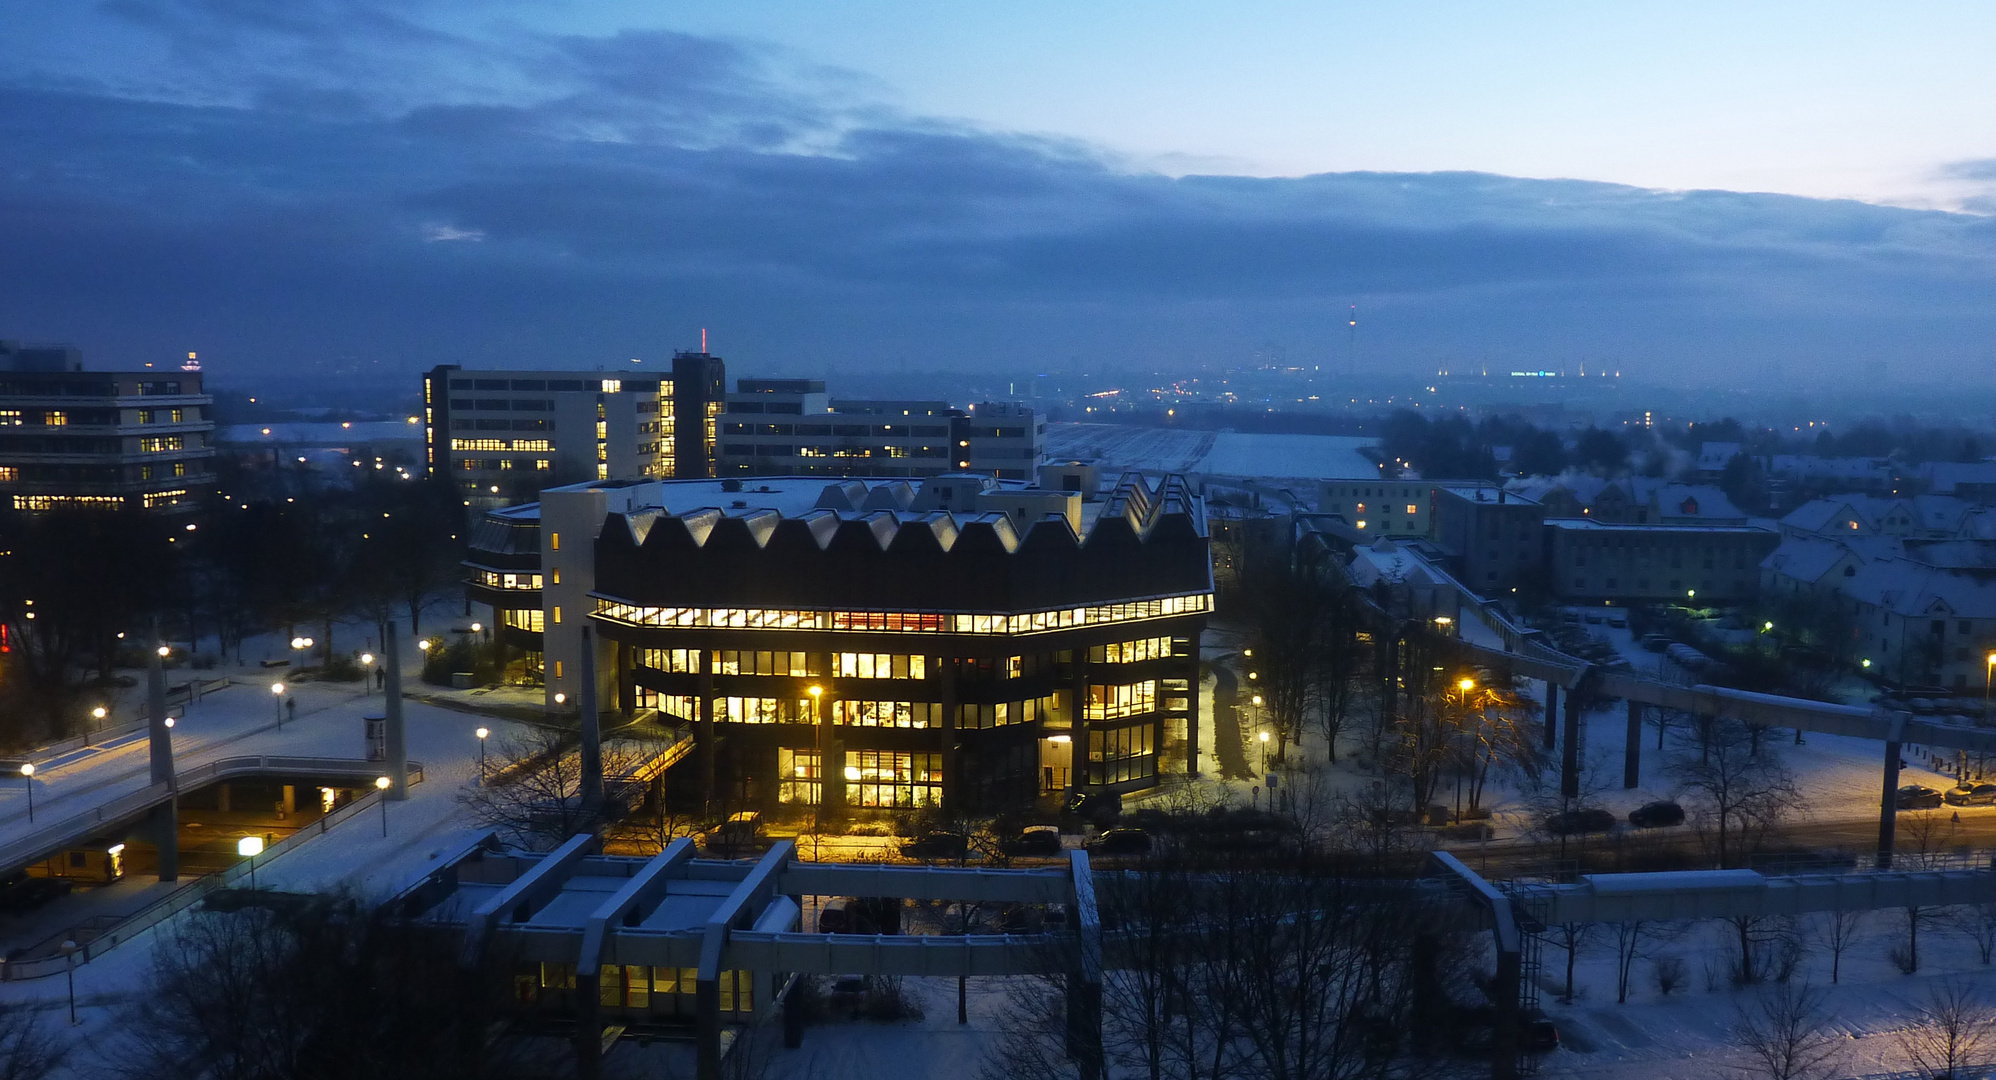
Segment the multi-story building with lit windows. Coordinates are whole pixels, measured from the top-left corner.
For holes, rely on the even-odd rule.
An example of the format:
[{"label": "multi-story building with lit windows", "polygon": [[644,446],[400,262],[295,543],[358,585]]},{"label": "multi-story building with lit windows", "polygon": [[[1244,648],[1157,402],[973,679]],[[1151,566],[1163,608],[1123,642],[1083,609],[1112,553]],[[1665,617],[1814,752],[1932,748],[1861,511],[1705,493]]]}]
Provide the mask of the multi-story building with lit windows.
[{"label": "multi-story building with lit windows", "polygon": [[745,806],[916,809],[960,799],[965,808],[990,809],[1061,791],[1125,792],[1157,785],[1161,773],[1197,767],[1198,642],[1213,596],[1203,505],[1177,477],[1154,486],[1131,474],[1103,496],[955,474],[923,481],[802,478],[580,484],[545,492],[539,505],[489,513],[472,540],[473,598],[492,605],[501,634],[519,649],[540,648],[518,671],[539,670],[551,709],[580,700],[583,674],[593,665],[601,707],[690,729],[699,747],[688,764],[709,796]]},{"label": "multi-story building with lit windows", "polygon": [[725,373],[722,359],[703,353],[678,353],[669,372],[479,371],[444,364],[425,374],[424,419],[428,471],[450,477],[473,503],[493,504],[526,500],[544,488],[614,477],[710,477]]},{"label": "multi-story building with lit windows", "polygon": [[202,392],[202,377],[191,353],[186,370],[107,372],[84,370],[77,350],[64,346],[28,347],[0,341],[0,503],[13,510],[36,512],[71,506],[128,507],[175,512],[190,512],[214,485],[212,397]]},{"label": "multi-story building with lit windows", "polygon": [[1005,479],[1030,479],[1044,458],[1045,423],[1029,408],[1011,403],[984,403],[961,410],[941,401],[829,399],[822,381],[803,379],[742,379],[730,395],[722,415],[717,475],[822,475],[917,478],[969,470]]}]

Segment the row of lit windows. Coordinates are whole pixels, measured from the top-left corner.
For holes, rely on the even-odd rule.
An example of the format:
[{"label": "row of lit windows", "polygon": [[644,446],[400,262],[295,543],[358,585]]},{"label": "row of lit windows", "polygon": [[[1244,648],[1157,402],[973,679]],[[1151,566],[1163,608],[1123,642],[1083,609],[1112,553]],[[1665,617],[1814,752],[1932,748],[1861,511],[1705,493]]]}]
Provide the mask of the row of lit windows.
[{"label": "row of lit windows", "polygon": [[185,421],[185,411],[179,407],[170,409],[142,409],[137,411],[137,423],[144,425],[160,423],[170,423],[177,424]]},{"label": "row of lit windows", "polygon": [[551,441],[546,439],[513,439],[476,438],[472,439],[452,439],[451,444],[452,451],[493,451],[548,452],[553,449]]},{"label": "row of lit windows", "polygon": [[[605,965],[599,969],[599,1001],[602,1006],[690,1014],[694,1011],[697,988],[697,969],[630,965]],[[534,1003],[546,991],[574,991],[577,985],[575,964],[543,962],[534,970],[516,976],[516,995],[522,1004]],[[749,971],[722,970],[717,975],[721,1012],[753,1013],[753,975]]]},{"label": "row of lit windows", "polygon": [[0,410],[0,426],[26,426],[32,418],[34,423],[45,426],[66,426],[68,422],[67,413],[61,410],[32,410],[25,413],[19,409]]},{"label": "row of lit windows", "polygon": [[163,479],[169,477],[177,478],[185,476],[187,472],[186,462],[181,461],[156,465],[143,465],[139,467],[139,475],[141,480]]},{"label": "row of lit windows", "polygon": [[926,677],[926,657],[921,655],[875,653],[833,653],[833,675],[840,677],[870,679],[874,678],[921,679]]},{"label": "row of lit windows", "polygon": [[1084,708],[1084,718],[1091,721],[1115,719],[1145,714],[1155,710],[1156,681],[1143,681],[1129,684],[1091,684],[1087,689],[1087,696]]},{"label": "row of lit windows", "polygon": [[[468,458],[459,460],[460,471],[508,471],[516,468],[527,469],[524,461],[516,465],[514,459],[504,458],[473,459]],[[532,465],[534,471],[552,471],[552,459],[535,459]]]},{"label": "row of lit windows", "polygon": [[1088,736],[1088,752],[1087,779],[1091,784],[1108,784],[1151,777],[1156,774],[1155,731],[1150,724],[1109,731],[1089,731]]},{"label": "row of lit windows", "polygon": [[116,496],[22,495],[15,495],[13,499],[13,508],[18,511],[41,512],[65,507],[84,506],[114,507],[123,505],[124,498]]},{"label": "row of lit windows", "polygon": [[952,614],[912,612],[656,607],[599,599],[596,613],[604,619],[636,626],[849,631],[864,632],[1015,635],[1200,613],[1211,610],[1211,594],[1195,594],[1113,604],[1014,614]]},{"label": "row of lit windows", "polygon": [[1154,637],[1089,647],[1088,660],[1094,663],[1132,663],[1172,657],[1172,639],[1168,637]]},{"label": "row of lit windows", "polygon": [[536,607],[526,609],[501,609],[500,614],[502,625],[538,633],[544,631],[544,612]]},{"label": "row of lit windows", "polygon": [[177,451],[185,448],[183,437],[179,435],[170,435],[166,436],[146,437],[139,439],[139,447],[142,452],[156,452]]},{"label": "row of lit windows", "polygon": [[480,583],[488,588],[512,590],[537,590],[543,588],[543,576],[538,573],[514,572],[503,572],[484,570],[479,572]]},{"label": "row of lit windows", "polygon": [[[828,711],[830,723],[837,726],[921,729],[941,728],[945,715],[943,704],[933,702],[839,698],[827,703],[810,698],[716,696],[712,700],[712,716],[715,721],[750,724],[813,724]],[[1051,719],[1062,711],[1058,694],[1035,699],[993,703],[964,703],[957,706],[958,729],[976,730]],[[662,695],[639,686],[636,690],[638,707],[654,707],[671,716],[690,721],[698,719],[698,698],[690,695]]]},{"label": "row of lit windows", "polygon": [[[899,808],[940,806],[942,793],[942,754],[862,750],[845,752],[842,774],[846,782],[845,803],[850,806]],[[817,805],[822,799],[822,756],[815,750],[778,749],[778,802]]]},{"label": "row of lit windows", "polygon": [[190,493],[185,489],[174,489],[160,492],[148,493],[143,496],[143,504],[147,510],[163,506],[177,505],[187,498]]}]

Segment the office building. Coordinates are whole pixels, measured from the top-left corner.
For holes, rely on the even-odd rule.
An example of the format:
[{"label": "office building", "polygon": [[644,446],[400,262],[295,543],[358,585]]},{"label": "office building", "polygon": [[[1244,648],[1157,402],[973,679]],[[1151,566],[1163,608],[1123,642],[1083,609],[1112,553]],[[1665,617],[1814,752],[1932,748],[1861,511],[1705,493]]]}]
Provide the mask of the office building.
[{"label": "office building", "polygon": [[212,398],[204,393],[199,370],[85,371],[78,350],[64,346],[28,347],[0,341],[0,499],[12,510],[34,512],[76,506],[191,512],[214,486]]},{"label": "office building", "polygon": [[1545,507],[1534,499],[1497,486],[1462,484],[1434,488],[1432,538],[1450,555],[1452,571],[1466,587],[1487,594],[1516,589],[1543,570],[1545,546],[1544,533]]},{"label": "office building", "polygon": [[517,670],[540,669],[550,708],[579,700],[587,627],[601,707],[633,716],[649,713],[695,732],[703,789],[747,805],[919,809],[959,798],[966,809],[1017,805],[1041,793],[1071,790],[1121,792],[1155,786],[1164,768],[1190,769],[1197,760],[1198,641],[1213,595],[1203,504],[1175,477],[1153,486],[1131,474],[1100,499],[982,476],[953,474],[923,480],[790,478],[604,482],[544,491],[539,505],[489,513],[472,538],[473,597],[492,606],[503,639],[541,652]]},{"label": "office building", "polygon": [[432,475],[448,475],[471,503],[492,505],[529,499],[545,488],[614,477],[710,477],[725,375],[723,359],[703,353],[678,353],[668,377],[657,372],[477,371],[444,364],[425,374],[424,417],[427,466]]},{"label": "office building", "polygon": [[833,400],[820,380],[742,378],[723,411],[717,471],[719,475],[926,477],[954,471],[974,471],[1005,479],[1030,479],[1043,458],[1045,424],[1030,408],[1010,403],[983,403],[964,410],[939,401]]},{"label": "office building", "polygon": [[1320,487],[1318,511],[1340,517],[1350,525],[1366,534],[1398,539],[1429,536],[1432,523],[1432,493],[1439,483],[1425,480],[1339,479],[1324,482]]},{"label": "office building", "polygon": [[1609,523],[1580,517],[1546,520],[1547,556],[1553,595],[1569,601],[1676,602],[1694,601],[1704,606],[1742,603],[1756,595],[1760,582],[1760,564],[1782,541],[1777,531],[1747,526],[1650,525]]}]

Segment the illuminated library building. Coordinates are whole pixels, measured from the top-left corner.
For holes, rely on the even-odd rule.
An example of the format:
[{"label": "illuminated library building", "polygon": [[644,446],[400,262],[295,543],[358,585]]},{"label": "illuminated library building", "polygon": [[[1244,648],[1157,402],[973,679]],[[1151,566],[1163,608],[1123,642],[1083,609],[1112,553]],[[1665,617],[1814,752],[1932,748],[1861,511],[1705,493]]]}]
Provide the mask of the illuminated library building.
[{"label": "illuminated library building", "polygon": [[742,807],[954,808],[991,811],[1057,792],[1127,792],[1157,785],[1160,773],[1197,767],[1198,641],[1213,600],[1204,505],[1177,476],[1151,483],[1132,473],[1105,488],[1088,465],[1045,465],[1034,484],[960,472],[911,481],[804,478],[603,481],[544,490],[538,503],[487,512],[472,539],[468,585],[516,656],[514,681],[541,682],[551,708],[576,701],[589,648],[601,709],[690,729],[697,747],[687,762],[709,797]]}]

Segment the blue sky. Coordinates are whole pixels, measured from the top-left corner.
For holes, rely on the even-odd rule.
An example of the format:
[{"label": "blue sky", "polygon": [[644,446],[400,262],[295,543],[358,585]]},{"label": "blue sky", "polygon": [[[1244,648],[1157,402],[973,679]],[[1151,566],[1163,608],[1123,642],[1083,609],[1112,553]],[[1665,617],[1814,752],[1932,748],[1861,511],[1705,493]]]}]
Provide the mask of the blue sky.
[{"label": "blue sky", "polygon": [[1771,361],[1837,378],[1877,359],[1932,377],[1989,380],[1996,361],[1996,63],[1996,7],[1961,4],[1364,4],[1011,3],[1006,5],[325,0],[112,0],[106,4],[0,5],[0,251],[0,336],[77,341],[104,363],[164,358],[189,348],[241,373],[305,370],[364,356],[400,371],[439,361],[520,365],[661,356],[711,327],[738,371],[1157,364],[1240,357],[1270,341],[1302,360],[1334,358],[1349,303],[1367,312],[1368,359],[1398,371],[1486,361],[1609,362],[1664,378],[1696,380]]}]

